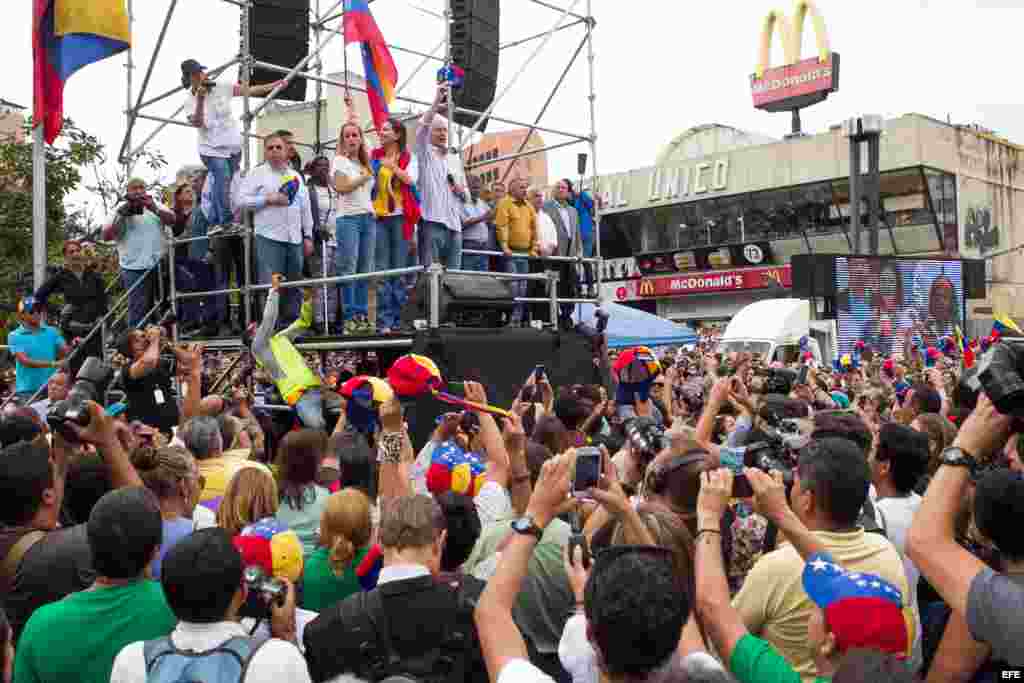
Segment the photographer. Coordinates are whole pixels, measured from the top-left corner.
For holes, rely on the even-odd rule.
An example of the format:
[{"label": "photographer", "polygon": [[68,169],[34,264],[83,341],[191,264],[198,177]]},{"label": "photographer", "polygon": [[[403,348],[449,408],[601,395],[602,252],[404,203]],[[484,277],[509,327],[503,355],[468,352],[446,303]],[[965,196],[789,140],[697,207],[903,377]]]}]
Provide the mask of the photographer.
[{"label": "photographer", "polygon": [[[60,268],[35,291],[35,299],[45,311],[49,306],[49,297],[56,292],[64,296],[65,308],[60,317],[60,327],[65,339],[85,338],[108,310],[106,287],[102,277],[94,270],[88,268],[88,260],[83,251],[82,244],[76,240],[67,240],[63,246],[64,266]],[[96,333],[85,347],[77,350],[69,368],[70,375],[74,377],[87,356],[102,356],[102,335]]]},{"label": "photographer", "polygon": [[161,259],[164,241],[163,227],[175,225],[176,217],[173,211],[155,200],[146,191],[146,183],[138,178],[131,178],[126,185],[126,196],[109,219],[102,232],[102,239],[117,242],[122,284],[129,291],[141,277],[146,281],[130,292],[128,302],[128,327],[138,327],[153,306],[157,275],[148,273]]},{"label": "photographer", "polygon": [[130,360],[130,365],[122,371],[124,389],[128,406],[125,416],[128,421],[139,420],[170,435],[173,427],[179,424],[179,411],[171,383],[171,373],[168,361],[160,356],[164,341],[162,329],[152,325],[144,331],[130,330],[124,334],[117,347],[118,351]]},{"label": "photographer", "polygon": [[307,665],[296,645],[295,589],[289,581],[284,604],[270,607],[270,628],[273,638],[258,646],[237,620],[239,611],[248,599],[249,589],[243,578],[243,558],[224,529],[212,528],[198,531],[178,542],[164,558],[161,582],[167,604],[179,621],[172,631],[155,641],[135,642],[124,647],[114,660],[110,683],[143,683],[148,680],[178,680],[179,674],[195,680],[214,681],[225,669],[234,673],[240,683],[265,683],[284,681],[299,683],[310,681]]}]

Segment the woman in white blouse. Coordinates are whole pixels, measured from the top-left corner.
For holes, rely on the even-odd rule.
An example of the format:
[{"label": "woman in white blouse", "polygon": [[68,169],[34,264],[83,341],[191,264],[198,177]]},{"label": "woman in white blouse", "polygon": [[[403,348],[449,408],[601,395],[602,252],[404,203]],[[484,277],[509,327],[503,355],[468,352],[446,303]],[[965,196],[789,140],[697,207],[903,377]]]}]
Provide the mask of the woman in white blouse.
[{"label": "woman in white blouse", "polygon": [[[371,272],[375,269],[376,223],[371,200],[374,179],[361,128],[357,123],[345,122],[339,135],[339,151],[332,164],[332,176],[338,193],[336,226],[337,250],[337,271],[339,275]],[[345,333],[370,333],[368,318],[368,279],[341,284]]]}]

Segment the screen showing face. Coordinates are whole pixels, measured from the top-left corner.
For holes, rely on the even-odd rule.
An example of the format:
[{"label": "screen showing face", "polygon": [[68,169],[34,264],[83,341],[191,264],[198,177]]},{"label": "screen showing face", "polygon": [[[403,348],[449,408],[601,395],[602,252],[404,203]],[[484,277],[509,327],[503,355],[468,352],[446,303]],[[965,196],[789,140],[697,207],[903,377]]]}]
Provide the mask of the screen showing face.
[{"label": "screen showing face", "polygon": [[840,355],[853,352],[856,341],[863,340],[868,347],[886,356],[893,354],[901,356],[912,348],[914,339],[919,338],[924,346],[937,346],[942,336],[953,335],[956,327],[963,328],[963,292],[962,263],[958,260],[881,258],[875,257],[838,257],[836,261],[836,297]]}]

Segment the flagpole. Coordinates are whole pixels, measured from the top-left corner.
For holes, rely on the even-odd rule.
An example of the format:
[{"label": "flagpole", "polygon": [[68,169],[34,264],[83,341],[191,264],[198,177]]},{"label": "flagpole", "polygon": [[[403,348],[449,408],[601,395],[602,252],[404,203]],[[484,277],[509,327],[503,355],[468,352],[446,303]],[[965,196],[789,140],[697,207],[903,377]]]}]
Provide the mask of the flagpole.
[{"label": "flagpole", "polygon": [[43,284],[47,260],[46,255],[46,191],[44,126],[40,120],[33,129],[33,277],[34,289],[38,289]]}]

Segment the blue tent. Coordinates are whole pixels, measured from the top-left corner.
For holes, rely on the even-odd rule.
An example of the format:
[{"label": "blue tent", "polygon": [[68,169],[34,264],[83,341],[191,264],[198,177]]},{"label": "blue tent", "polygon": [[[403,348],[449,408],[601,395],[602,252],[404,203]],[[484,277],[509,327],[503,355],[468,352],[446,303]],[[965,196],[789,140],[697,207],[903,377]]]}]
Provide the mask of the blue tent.
[{"label": "blue tent", "polygon": [[[635,308],[615,303],[604,303],[601,308],[610,314],[607,330],[608,348],[620,348],[636,346],[648,346],[679,345],[697,342],[697,334],[688,326],[679,324]],[[575,307],[574,318],[577,322],[583,321],[590,325],[596,325],[593,304],[581,304]]]}]

